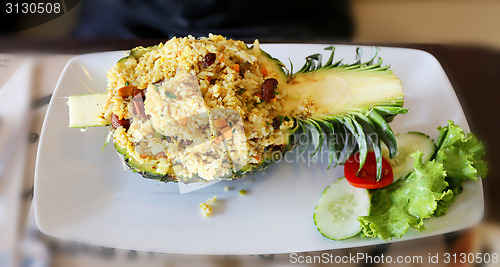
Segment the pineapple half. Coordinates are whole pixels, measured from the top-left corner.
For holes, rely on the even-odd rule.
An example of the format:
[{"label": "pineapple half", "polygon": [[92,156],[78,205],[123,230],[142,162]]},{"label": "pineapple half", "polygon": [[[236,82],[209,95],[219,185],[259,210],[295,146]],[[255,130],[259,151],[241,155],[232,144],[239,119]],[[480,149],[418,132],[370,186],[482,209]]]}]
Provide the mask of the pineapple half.
[{"label": "pineapple half", "polygon": [[[279,85],[286,93],[281,119],[293,120],[294,125],[289,131],[288,140],[285,144],[268,146],[260,156],[258,165],[249,163],[233,172],[231,176],[223,179],[236,179],[250,173],[259,171],[280,159],[288,151],[297,144],[301,143],[300,136],[306,135],[310,141],[304,147],[314,146],[314,154],[320,152],[325,142],[330,166],[341,164],[355,151],[360,151],[361,167],[366,159],[367,150],[375,151],[377,162],[377,173],[380,178],[382,161],[381,140],[389,149],[391,158],[397,153],[397,145],[393,132],[388,123],[398,114],[406,113],[407,109],[403,108],[404,96],[401,82],[387,66],[382,66],[382,60],[376,56],[379,50],[375,48],[373,57],[368,62],[361,62],[361,49],[357,49],[357,62],[349,64],[334,60],[335,47],[331,46],[324,49],[333,51],[327,61],[323,65],[321,54],[315,54],[307,57],[304,66],[296,72],[286,70],[283,63],[261,50],[258,60],[268,68],[278,74],[276,78]],[[104,113],[106,93],[105,94],[71,96],[69,100],[70,116],[70,127],[83,128],[94,126],[104,126],[110,124],[99,122],[96,115]],[[170,181],[195,182],[199,181],[176,176],[172,168],[165,175],[143,165],[127,154],[126,149],[115,143],[115,148],[123,157],[126,164],[135,172],[139,173],[146,178],[154,179],[166,182]],[[131,57],[139,58],[154,46],[149,48],[138,48],[131,50],[128,56],[120,60],[118,64]],[[306,113],[300,111],[299,106],[305,100],[314,102],[314,107]],[[92,111],[87,107],[95,107]]]}]

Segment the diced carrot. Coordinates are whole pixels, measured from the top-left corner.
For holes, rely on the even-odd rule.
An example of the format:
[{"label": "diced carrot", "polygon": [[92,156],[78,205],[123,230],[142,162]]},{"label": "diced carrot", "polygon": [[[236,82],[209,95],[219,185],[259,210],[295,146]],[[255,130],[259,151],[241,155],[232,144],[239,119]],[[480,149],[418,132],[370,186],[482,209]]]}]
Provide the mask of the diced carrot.
[{"label": "diced carrot", "polygon": [[220,128],[222,128],[227,125],[227,121],[224,119],[217,119],[213,121],[215,122],[214,123],[215,127]]},{"label": "diced carrot", "polygon": [[215,139],[214,143],[215,141],[215,144],[219,144],[223,141],[222,140],[221,136],[219,136]]},{"label": "diced carrot", "polygon": [[232,68],[234,69],[232,70],[236,70],[234,71],[238,72],[240,71],[240,66],[238,64],[234,64]]},{"label": "diced carrot", "polygon": [[220,60],[219,58],[219,63],[222,63],[224,60],[224,54],[222,54]]},{"label": "diced carrot", "polygon": [[258,155],[254,156],[255,159],[260,162],[260,157],[261,156]]},{"label": "diced carrot", "polygon": [[227,126],[225,127],[221,130],[222,134],[225,139],[228,139],[232,137],[232,131],[231,127]]},{"label": "diced carrot", "polygon": [[277,95],[275,95],[275,97],[271,100],[273,101],[277,101]]},{"label": "diced carrot", "polygon": [[264,76],[268,75],[266,74],[268,73],[266,68],[262,68],[261,70],[261,74]]},{"label": "diced carrot", "polygon": [[186,117],[182,117],[178,119],[178,122],[183,125],[186,125],[188,121],[188,118]]},{"label": "diced carrot", "polygon": [[138,88],[136,86],[128,85],[123,87],[122,87],[117,90],[117,94],[120,96],[125,98],[131,96],[134,90]]}]

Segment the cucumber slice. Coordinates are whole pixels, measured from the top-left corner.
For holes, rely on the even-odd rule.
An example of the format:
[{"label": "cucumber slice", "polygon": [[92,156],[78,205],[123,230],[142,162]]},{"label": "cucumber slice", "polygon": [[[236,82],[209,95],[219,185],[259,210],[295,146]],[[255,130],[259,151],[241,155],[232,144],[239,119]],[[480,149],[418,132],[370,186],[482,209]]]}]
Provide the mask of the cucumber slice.
[{"label": "cucumber slice", "polygon": [[398,146],[398,151],[394,158],[390,159],[388,150],[385,146],[382,152],[384,157],[388,160],[393,169],[394,178],[394,182],[406,177],[410,173],[414,171],[413,162],[414,164],[414,158],[410,155],[417,151],[421,151],[423,154],[422,158],[423,162],[427,162],[435,152],[435,145],[433,140],[428,136],[422,133],[418,132],[408,132],[408,133],[396,135],[396,139]]},{"label": "cucumber slice", "polygon": [[337,240],[343,240],[357,235],[361,230],[361,226],[357,219],[360,216],[368,216],[370,211],[370,196],[368,190],[351,186],[345,178],[341,178],[326,188],[322,194],[316,206],[313,218],[318,231],[324,236],[330,239]]},{"label": "cucumber slice", "polygon": [[159,48],[158,45],[153,45],[155,46],[150,46],[145,48],[143,47],[137,47],[131,50],[130,52],[130,56],[132,56],[138,59],[144,55],[146,53]]},{"label": "cucumber slice", "polygon": [[105,126],[111,123],[105,120],[100,116],[105,110],[108,95],[105,93],[100,94],[74,95],[69,97],[67,102],[69,107],[69,127],[74,128],[83,128],[99,126]]}]

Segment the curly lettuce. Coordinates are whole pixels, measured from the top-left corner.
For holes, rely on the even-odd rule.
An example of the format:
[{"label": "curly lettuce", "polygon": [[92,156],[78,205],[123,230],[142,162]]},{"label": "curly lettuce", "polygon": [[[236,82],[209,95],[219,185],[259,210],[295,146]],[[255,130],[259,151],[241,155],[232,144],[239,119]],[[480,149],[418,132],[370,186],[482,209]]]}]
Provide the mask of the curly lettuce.
[{"label": "curly lettuce", "polygon": [[449,121],[447,126],[438,128],[440,135],[436,144],[437,148],[436,154],[428,162],[422,163],[423,154],[419,151],[413,154],[415,171],[410,174],[407,178],[382,189],[372,190],[371,211],[370,216],[363,216],[357,217],[362,227],[362,235],[366,237],[379,238],[386,240],[394,238],[401,238],[411,228],[424,231],[424,219],[444,215],[457,196],[463,191],[462,184],[467,180],[477,180],[478,176],[484,177],[487,172],[487,165],[483,159],[484,153],[484,147],[472,133],[466,135],[460,127]]},{"label": "curly lettuce", "polygon": [[451,190],[452,194],[448,197],[438,202],[438,206],[434,216],[440,216],[445,215],[449,207],[454,201],[457,195],[461,193],[463,189],[462,184],[467,180],[476,180],[480,177],[486,177],[488,170],[487,165],[483,158],[485,155],[485,149],[482,143],[471,133],[466,135],[460,127],[455,125],[453,121],[448,121],[448,126],[438,128],[440,135],[436,144],[437,150],[435,157],[437,162],[442,163],[447,174],[446,180],[449,185],[447,189]]},{"label": "curly lettuce", "polygon": [[411,155],[415,160],[414,165],[415,171],[406,178],[388,187],[382,189],[378,189],[373,191],[371,212],[369,216],[364,216],[358,217],[363,229],[362,230],[363,235],[369,237],[377,237],[387,240],[395,237],[400,239],[411,227],[420,230],[424,230],[423,219],[431,217],[434,213],[438,206],[438,202],[451,194],[450,190],[446,190],[449,184],[445,181],[446,174],[442,164],[434,161],[430,161],[422,163],[423,152],[417,152]]}]

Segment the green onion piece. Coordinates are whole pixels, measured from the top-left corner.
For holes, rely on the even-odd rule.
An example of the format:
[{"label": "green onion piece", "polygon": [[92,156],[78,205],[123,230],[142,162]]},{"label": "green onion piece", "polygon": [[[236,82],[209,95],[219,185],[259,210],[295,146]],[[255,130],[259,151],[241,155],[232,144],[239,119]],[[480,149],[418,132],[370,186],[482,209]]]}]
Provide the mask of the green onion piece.
[{"label": "green onion piece", "polygon": [[169,97],[171,99],[175,99],[178,97],[172,93],[168,91],[166,93],[167,97]]}]

